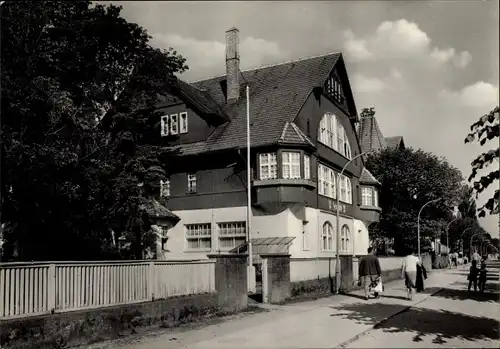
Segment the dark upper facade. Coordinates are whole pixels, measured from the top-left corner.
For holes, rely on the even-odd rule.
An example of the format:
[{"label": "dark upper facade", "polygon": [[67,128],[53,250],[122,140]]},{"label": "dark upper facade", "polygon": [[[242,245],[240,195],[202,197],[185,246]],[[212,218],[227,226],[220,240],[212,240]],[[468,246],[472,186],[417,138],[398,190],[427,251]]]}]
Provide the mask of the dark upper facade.
[{"label": "dark upper facade", "polygon": [[[339,189],[342,214],[370,221],[378,220],[378,182],[364,168],[362,158],[356,159],[349,164],[340,179],[339,173],[349,160],[360,154],[361,149],[355,129],[358,117],[342,54],[334,53],[243,71],[239,70],[238,30],[234,28],[226,32],[226,75],[195,82],[189,84],[177,79],[172,81],[172,88],[159,108],[164,116],[159,121],[160,133],[165,136],[176,135],[174,143],[180,152],[179,162],[172,167],[176,169],[164,186],[163,196],[169,196],[169,207],[173,210],[239,206],[246,205],[246,186],[245,163],[247,106],[249,102],[253,204],[266,210],[292,203],[334,211],[336,185]],[[249,101],[246,96],[246,86],[249,86]]]}]

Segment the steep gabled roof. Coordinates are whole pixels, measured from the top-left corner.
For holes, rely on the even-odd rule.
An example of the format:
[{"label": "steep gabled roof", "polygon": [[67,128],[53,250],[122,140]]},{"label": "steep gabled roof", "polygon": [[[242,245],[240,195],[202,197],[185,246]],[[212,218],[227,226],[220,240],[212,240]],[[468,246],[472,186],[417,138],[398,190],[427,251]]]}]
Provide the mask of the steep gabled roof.
[{"label": "steep gabled roof", "polygon": [[374,184],[381,185],[381,183],[365,168],[363,168],[362,173],[359,180],[361,184]]},{"label": "steep gabled roof", "polygon": [[[314,87],[320,86],[324,83],[340,57],[341,53],[333,53],[325,55],[318,56],[260,68],[241,71],[241,81],[243,87],[247,82],[250,87],[251,143],[252,147],[278,143],[287,123],[292,122]],[[246,99],[245,88],[241,89],[240,99],[231,104],[226,104],[225,93],[225,85],[226,75],[195,82],[189,84],[202,91],[215,103],[219,106],[225,114],[230,116],[231,121],[219,126],[209,137],[206,142],[198,142],[197,149],[204,148],[206,152],[234,148],[246,148]],[[185,147],[181,146],[182,151],[186,154]]]},{"label": "steep gabled roof", "polygon": [[284,127],[280,138],[278,142],[285,144],[293,144],[308,145],[314,147],[314,144],[293,122],[287,122]]},{"label": "steep gabled roof", "polygon": [[362,114],[359,126],[358,127],[358,135],[360,142],[362,152],[373,150],[377,151],[378,150],[384,149],[387,147],[387,143],[379,127],[376,119],[374,114],[367,113],[364,115]]},{"label": "steep gabled roof", "polygon": [[402,145],[404,148],[404,144],[403,137],[401,136],[396,136],[394,137],[387,137],[385,138],[387,145],[388,148],[394,149]]}]

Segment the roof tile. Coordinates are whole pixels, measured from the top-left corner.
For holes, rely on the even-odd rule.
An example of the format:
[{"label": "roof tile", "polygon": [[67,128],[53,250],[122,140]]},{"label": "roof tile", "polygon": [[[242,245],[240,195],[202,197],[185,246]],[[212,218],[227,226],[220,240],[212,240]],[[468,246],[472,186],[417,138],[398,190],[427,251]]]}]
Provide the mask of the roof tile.
[{"label": "roof tile", "polygon": [[[249,70],[242,72],[242,82],[248,83],[250,90],[251,142],[253,147],[277,143],[280,138],[287,123],[292,122],[314,87],[322,85],[341,55],[339,52],[326,55],[303,59],[286,63]],[[246,148],[246,137],[242,137],[246,132],[246,94],[242,94],[239,100],[227,106],[221,81],[226,80],[225,75],[209,79],[190,83],[199,90],[205,91],[224,112],[231,117],[231,121],[219,126],[206,141],[206,151],[212,151],[233,148]]]}]

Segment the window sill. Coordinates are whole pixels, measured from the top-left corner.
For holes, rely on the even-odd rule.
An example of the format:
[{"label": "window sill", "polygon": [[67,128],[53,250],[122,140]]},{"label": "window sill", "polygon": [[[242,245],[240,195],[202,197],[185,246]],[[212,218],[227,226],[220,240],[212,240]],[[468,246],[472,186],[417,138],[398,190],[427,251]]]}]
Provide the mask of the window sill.
[{"label": "window sill", "polygon": [[212,251],[211,248],[206,248],[208,249],[188,249],[184,250],[184,252],[189,253],[201,253],[210,252]]},{"label": "window sill", "polygon": [[382,210],[381,208],[377,206],[365,205],[361,205],[360,208],[362,210],[369,210],[381,212]]},{"label": "window sill", "polygon": [[294,186],[305,186],[309,187],[316,188],[316,183],[314,182],[310,179],[267,179],[263,180],[254,180],[252,185],[256,187],[271,186],[287,185]]}]

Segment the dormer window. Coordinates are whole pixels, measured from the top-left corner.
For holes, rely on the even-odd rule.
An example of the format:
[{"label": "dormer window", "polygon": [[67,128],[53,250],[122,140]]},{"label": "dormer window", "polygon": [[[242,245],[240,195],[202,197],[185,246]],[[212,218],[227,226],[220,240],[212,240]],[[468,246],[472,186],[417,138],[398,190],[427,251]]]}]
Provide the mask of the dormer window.
[{"label": "dormer window", "polygon": [[168,179],[164,181],[162,180],[160,180],[160,197],[169,197],[170,195],[170,180]]},{"label": "dormer window", "polygon": [[188,123],[187,112],[183,112],[179,114],[180,122],[180,132],[181,134],[189,132],[188,131]]},{"label": "dormer window", "polygon": [[170,115],[170,134],[174,135],[178,134],[178,114],[174,114]]},{"label": "dormer window", "polygon": [[161,117],[161,136],[168,136],[169,134],[169,116],[167,115],[165,115]]}]

